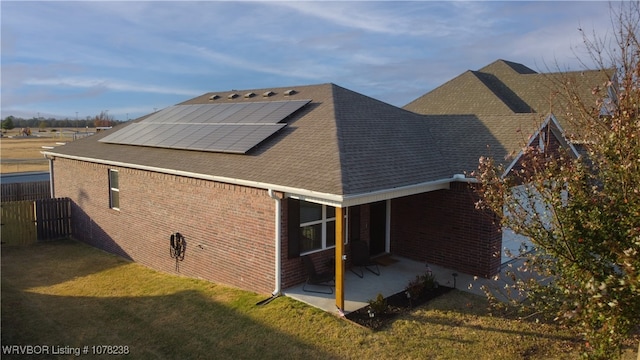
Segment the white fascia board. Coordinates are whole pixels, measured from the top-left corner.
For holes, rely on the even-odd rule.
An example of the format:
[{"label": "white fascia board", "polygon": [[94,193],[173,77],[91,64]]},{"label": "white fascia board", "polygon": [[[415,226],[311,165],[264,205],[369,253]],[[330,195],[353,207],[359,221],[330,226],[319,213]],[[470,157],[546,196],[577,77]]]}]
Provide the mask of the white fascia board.
[{"label": "white fascia board", "polygon": [[438,190],[449,189],[450,182],[455,181],[452,179],[445,179],[389,189],[385,189],[377,191],[351,195],[331,195],[336,198],[318,197],[310,194],[308,190],[298,189],[292,192],[287,192],[286,196],[296,199],[337,207],[347,207],[354,206],[381,201]]},{"label": "white fascia board", "polygon": [[461,178],[455,175],[449,178],[389,189],[385,189],[377,191],[351,195],[339,195],[280,185],[254,181],[191,172],[165,168],[142,165],[71,155],[61,154],[45,151],[44,155],[51,158],[59,157],[68,159],[102,164],[112,166],[142,170],[219,182],[280,192],[285,193],[285,197],[289,197],[301,200],[337,207],[347,207],[423,193],[437,190],[448,189],[451,182],[463,182],[472,183],[478,181],[474,178]]},{"label": "white fascia board", "polygon": [[559,140],[569,147],[572,152],[576,157],[580,157],[580,155],[578,151],[572,143],[570,140],[565,137],[565,132],[556,118],[553,114],[550,114],[551,121],[554,125],[556,127],[551,129]]},{"label": "white fascia board", "polygon": [[[566,139],[564,135],[564,131],[557,120],[553,113],[550,113],[542,124],[537,131],[532,134],[526,146],[527,147],[531,146],[533,142],[543,130],[546,127],[553,122],[555,129],[551,127],[551,130],[558,139],[560,141],[570,148],[573,154],[577,157],[579,157],[579,153],[572,143]],[[506,169],[502,175],[502,178],[506,177],[512,169],[518,162],[524,153],[521,149],[518,154]]]},{"label": "white fascia board", "polygon": [[303,191],[312,198],[325,199],[329,201],[341,201],[342,197],[337,195],[307,190],[296,189],[296,188],[261,182],[198,173],[173,169],[150,166],[107,160],[77,156],[73,155],[59,154],[52,152],[43,152],[44,156],[57,157],[106,165],[161,173],[173,175],[193,178],[243,186],[276,191],[287,193],[296,193]]},{"label": "white fascia board", "polygon": [[[553,115],[551,114],[546,117],[541,126],[535,131],[535,132],[531,134],[525,148],[531,146],[533,142],[541,132],[550,122]],[[520,150],[515,158],[505,170],[502,176],[502,178],[506,177],[512,169],[519,161],[523,155],[525,151]]]}]

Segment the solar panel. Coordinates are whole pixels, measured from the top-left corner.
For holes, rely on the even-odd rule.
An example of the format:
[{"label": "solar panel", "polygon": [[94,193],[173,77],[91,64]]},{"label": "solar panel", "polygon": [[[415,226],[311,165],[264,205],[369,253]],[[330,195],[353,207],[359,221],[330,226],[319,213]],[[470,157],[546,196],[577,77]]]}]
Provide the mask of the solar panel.
[{"label": "solar panel", "polygon": [[206,107],[202,106],[197,106],[199,107],[194,107],[192,111],[184,116],[183,116],[178,119],[175,120],[177,121],[187,123],[193,123],[202,122],[197,120],[203,116],[201,115],[206,114],[206,113],[208,109]]},{"label": "solar panel", "polygon": [[131,145],[216,152],[239,153],[243,154],[286,126],[283,120],[310,102],[312,100],[292,100],[288,101],[271,101],[239,103],[200,104],[178,105],[169,107],[151,115],[137,123],[133,123],[99,140],[101,142],[127,145]]},{"label": "solar panel", "polygon": [[206,149],[209,145],[213,144],[226,136],[232,130],[232,126],[223,127],[220,125],[216,126],[208,125],[205,131],[203,131],[204,136],[200,136],[196,141],[195,137],[192,142],[186,145],[186,149],[201,150]]},{"label": "solar panel", "polygon": [[143,120],[143,121],[148,123],[151,122],[155,122],[164,118],[168,118],[182,110],[181,108],[177,107],[173,106],[175,107],[170,107],[162,110],[158,112],[151,114],[150,116]]}]

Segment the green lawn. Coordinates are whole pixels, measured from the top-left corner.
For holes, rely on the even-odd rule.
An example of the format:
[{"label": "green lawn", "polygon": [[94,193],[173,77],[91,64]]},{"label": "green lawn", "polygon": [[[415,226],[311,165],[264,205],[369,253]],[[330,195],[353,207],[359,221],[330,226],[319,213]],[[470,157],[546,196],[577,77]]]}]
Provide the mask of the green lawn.
[{"label": "green lawn", "polygon": [[[515,320],[487,314],[485,299],[456,290],[398,319],[388,328],[374,332],[286,297],[281,297],[266,305],[256,306],[265,296],[203,281],[160,273],[73,241],[61,241],[22,247],[2,247],[1,280],[1,345],[38,345],[80,347],[99,345],[127,346],[130,354],[125,357],[136,359],[381,359],[565,359],[579,357],[579,338],[553,326]],[[117,359],[121,356],[108,355],[102,358]],[[13,358],[3,353],[2,359]]]}]

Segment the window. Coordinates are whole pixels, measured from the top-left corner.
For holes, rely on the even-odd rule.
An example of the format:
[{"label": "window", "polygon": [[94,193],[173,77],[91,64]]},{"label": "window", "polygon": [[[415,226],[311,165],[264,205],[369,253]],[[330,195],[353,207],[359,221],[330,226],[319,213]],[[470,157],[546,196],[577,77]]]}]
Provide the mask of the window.
[{"label": "window", "polygon": [[[300,203],[300,253],[304,253],[329,248],[335,246],[335,241],[336,211],[334,207],[302,201]],[[345,210],[345,221],[347,219]]]},{"label": "window", "polygon": [[119,210],[119,190],[118,175],[118,171],[110,169],[109,172],[109,204],[110,208],[114,209]]}]

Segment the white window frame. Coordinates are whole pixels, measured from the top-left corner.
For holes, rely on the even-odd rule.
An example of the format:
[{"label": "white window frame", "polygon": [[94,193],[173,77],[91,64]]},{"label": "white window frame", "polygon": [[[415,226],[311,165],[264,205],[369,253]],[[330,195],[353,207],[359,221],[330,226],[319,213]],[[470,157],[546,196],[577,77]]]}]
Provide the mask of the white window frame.
[{"label": "white window frame", "polygon": [[[322,215],[321,219],[303,223],[299,225],[300,229],[307,226],[311,226],[321,224],[321,231],[322,235],[321,244],[321,248],[311,250],[299,253],[302,256],[330,249],[335,248],[335,244],[333,245],[327,246],[327,223],[336,221],[336,217],[327,218],[327,213],[328,205],[320,204],[318,205],[322,205]],[[344,212],[344,222],[343,220],[344,228],[344,245],[348,244],[348,208],[343,208]]]},{"label": "white window frame", "polygon": [[[109,169],[108,173],[109,191],[109,207],[112,209],[116,210],[120,210],[119,206],[115,206],[114,205],[114,194],[117,193],[118,201],[117,200],[118,204],[119,205],[120,200],[119,195],[119,171],[114,169]],[[118,181],[118,183],[117,187],[112,186],[112,173],[115,173]]]}]

